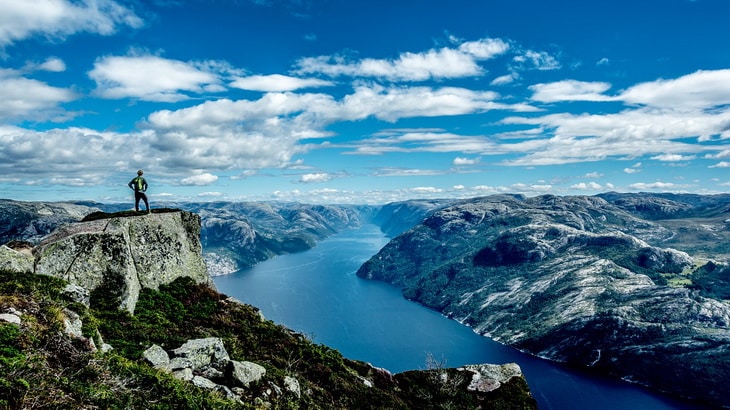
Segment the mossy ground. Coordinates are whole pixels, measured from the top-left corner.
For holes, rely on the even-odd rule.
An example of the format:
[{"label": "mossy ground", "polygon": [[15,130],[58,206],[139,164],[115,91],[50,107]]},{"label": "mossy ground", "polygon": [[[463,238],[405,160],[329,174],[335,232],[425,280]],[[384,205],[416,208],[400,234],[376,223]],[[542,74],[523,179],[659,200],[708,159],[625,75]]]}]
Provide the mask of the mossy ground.
[{"label": "mossy ground", "polygon": [[[46,408],[163,409],[175,408],[196,409],[236,409],[264,408],[266,403],[276,409],[366,409],[518,408],[536,408],[523,378],[490,395],[468,393],[459,389],[449,392],[437,378],[428,377],[428,372],[409,372],[392,376],[365,363],[347,359],[334,349],[312,342],[304,336],[262,318],[256,308],[233,301],[204,285],[197,285],[190,279],[182,278],[156,291],[148,289],[141,292],[134,316],[114,308],[113,292],[92,291],[90,308],[65,299],[61,291],[65,285],[63,281],[46,276],[0,271],[0,312],[12,307],[22,312],[22,326],[0,322],[0,409]],[[165,372],[154,369],[141,360],[142,352],[154,343],[172,351],[190,338],[220,337],[232,359],[256,362],[266,367],[266,378],[247,389],[242,403],[227,400],[216,393],[195,387]],[[71,338],[63,333],[63,308],[74,310],[82,316],[84,335],[96,338],[97,332],[115,349],[108,353],[93,352],[84,340]],[[296,377],[301,387],[301,398],[292,393],[270,394],[273,385],[283,386],[284,376]]]}]

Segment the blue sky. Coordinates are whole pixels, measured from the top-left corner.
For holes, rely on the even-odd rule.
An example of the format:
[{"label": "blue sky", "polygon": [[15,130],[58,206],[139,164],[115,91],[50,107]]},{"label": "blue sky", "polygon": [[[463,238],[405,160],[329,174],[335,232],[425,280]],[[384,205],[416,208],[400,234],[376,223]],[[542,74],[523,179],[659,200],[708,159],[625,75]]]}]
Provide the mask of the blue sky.
[{"label": "blue sky", "polygon": [[19,200],[92,200],[106,202],[131,200],[126,184],[141,167],[150,184],[150,200],[274,200],[325,203],[382,203],[414,198],[462,198],[500,193],[590,195],[606,191],[720,193],[730,191],[730,0],[557,1],[543,0],[357,1],[335,0],[0,0],[0,186],[2,197]]}]

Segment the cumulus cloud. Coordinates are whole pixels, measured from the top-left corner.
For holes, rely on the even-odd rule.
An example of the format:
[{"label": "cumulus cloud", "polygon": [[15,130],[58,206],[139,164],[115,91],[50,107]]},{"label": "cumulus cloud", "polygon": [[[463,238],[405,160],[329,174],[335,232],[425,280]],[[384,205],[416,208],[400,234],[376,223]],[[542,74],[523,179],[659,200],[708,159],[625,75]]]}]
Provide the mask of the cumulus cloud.
[{"label": "cumulus cloud", "polygon": [[722,69],[724,70],[700,71],[677,78],[668,80],[662,79],[650,82],[643,83],[630,87],[619,96],[620,99],[629,103],[660,107],[683,108],[708,108],[730,104],[730,69]]},{"label": "cumulus cloud", "polygon": [[62,72],[66,70],[66,66],[63,60],[59,58],[55,57],[50,57],[39,65],[38,68],[45,71],[54,72]]},{"label": "cumulus cloud", "polygon": [[639,190],[663,190],[675,188],[677,187],[676,184],[657,181],[653,183],[635,183],[628,186],[632,189]]},{"label": "cumulus cloud", "polygon": [[77,97],[70,89],[54,87],[40,81],[23,77],[14,71],[0,69],[0,120],[21,119],[45,120],[63,114],[59,108],[59,104],[71,101]]},{"label": "cumulus cloud", "polygon": [[79,1],[61,0],[40,0],[32,1],[0,0],[0,49],[15,42],[32,36],[39,35],[54,39],[62,39],[69,35],[86,32],[109,35],[115,32],[122,26],[137,28],[144,23],[131,9],[114,0],[83,0]]},{"label": "cumulus cloud", "polygon": [[180,181],[181,185],[188,185],[197,186],[210,185],[218,180],[218,176],[214,175],[210,173],[203,173],[195,175],[183,179]]},{"label": "cumulus cloud", "polygon": [[726,161],[722,161],[714,165],[709,166],[709,168],[730,168],[730,162]]},{"label": "cumulus cloud", "polygon": [[103,183],[108,176],[116,171],[143,168],[149,165],[149,148],[140,134],[121,134],[74,127],[44,131],[36,131],[18,127],[5,126],[0,128],[0,174],[22,176],[25,181],[43,180],[65,185],[82,185],[89,186]]},{"label": "cumulus cloud", "polygon": [[589,182],[587,183],[583,182],[581,183],[575,184],[570,187],[571,189],[584,190],[600,190],[604,188],[601,184],[594,182]]},{"label": "cumulus cloud", "polygon": [[200,93],[207,91],[217,92],[222,90],[219,77],[215,73],[198,68],[196,64],[158,57],[153,55],[142,55],[140,56],[109,56],[98,59],[89,73],[89,77],[95,81],[97,86],[96,93],[104,98],[116,99],[123,98],[137,98],[141,100],[164,102],[175,102],[190,98],[185,92]]},{"label": "cumulus cloud", "polygon": [[333,82],[311,78],[306,79],[276,74],[271,75],[260,75],[238,78],[228,85],[232,87],[246,90],[270,92],[293,91],[305,88],[311,88],[333,86]]},{"label": "cumulus cloud", "polygon": [[663,154],[651,157],[651,159],[666,162],[670,162],[687,161],[696,158],[696,156],[692,155],[670,154]]},{"label": "cumulus cloud", "polygon": [[610,84],[601,82],[587,82],[571,80],[566,80],[557,82],[545,84],[538,84],[528,87],[533,93],[532,99],[536,101],[545,102],[568,101],[608,101],[612,99],[602,93],[606,92],[611,86]]},{"label": "cumulus cloud", "polygon": [[501,148],[505,150],[510,149],[514,152],[526,152],[525,156],[509,162],[510,165],[543,165],[604,160],[611,158],[629,159],[649,155],[679,155],[690,156],[706,152],[721,151],[724,147],[692,143],[687,137],[694,136],[699,138],[703,136],[724,135],[727,131],[727,125],[730,120],[730,109],[708,110],[669,110],[646,107],[636,107],[612,114],[576,114],[562,113],[529,118],[519,117],[508,117],[501,121],[505,124],[515,124],[532,125],[536,127],[519,133],[528,140],[510,144],[502,144]]},{"label": "cumulus cloud", "polygon": [[472,158],[456,157],[453,161],[454,166],[474,165],[478,164],[481,160],[481,158],[480,157]]},{"label": "cumulus cloud", "polygon": [[311,173],[307,174],[302,174],[298,182],[307,183],[313,183],[326,182],[332,179],[332,175],[325,173]]},{"label": "cumulus cloud", "polygon": [[420,53],[407,52],[403,53],[396,59],[368,59],[352,60],[342,56],[324,56],[303,58],[298,61],[296,72],[304,74],[321,74],[333,77],[343,76],[366,77],[374,77],[397,81],[422,81],[432,79],[458,78],[484,75],[484,69],[479,65],[479,61],[490,59],[506,52],[509,48],[508,43],[500,39],[487,38],[468,42],[463,42],[455,48],[444,47],[439,49],[431,49]]}]

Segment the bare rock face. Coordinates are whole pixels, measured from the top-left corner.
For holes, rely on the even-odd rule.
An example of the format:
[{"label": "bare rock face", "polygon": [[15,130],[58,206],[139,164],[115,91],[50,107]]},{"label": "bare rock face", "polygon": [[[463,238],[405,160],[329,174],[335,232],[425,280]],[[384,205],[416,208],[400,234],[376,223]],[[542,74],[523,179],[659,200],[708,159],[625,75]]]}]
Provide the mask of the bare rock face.
[{"label": "bare rock face", "polygon": [[167,284],[182,276],[192,277],[196,283],[213,284],[204,265],[199,237],[200,229],[200,217],[184,210],[130,217],[120,217],[70,224],[58,229],[34,248],[35,262],[34,273],[55,276],[92,291],[102,285],[119,293],[121,307],[133,314],[141,288],[158,289],[160,285]]}]

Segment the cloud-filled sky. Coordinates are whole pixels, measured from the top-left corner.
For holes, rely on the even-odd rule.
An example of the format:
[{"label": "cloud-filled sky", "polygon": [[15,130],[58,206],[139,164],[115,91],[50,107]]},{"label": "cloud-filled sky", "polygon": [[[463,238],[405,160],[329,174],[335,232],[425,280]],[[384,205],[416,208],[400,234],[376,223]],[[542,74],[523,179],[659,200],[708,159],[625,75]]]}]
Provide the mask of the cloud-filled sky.
[{"label": "cloud-filled sky", "polygon": [[413,198],[460,198],[500,193],[590,195],[605,191],[723,193],[730,191],[730,3],[726,0],[513,0],[509,1],[437,0],[184,0],[0,0],[0,181],[1,197],[19,200],[58,200],[131,201],[126,183],[142,168],[150,185],[150,201],[271,200],[323,203],[383,203]]}]

